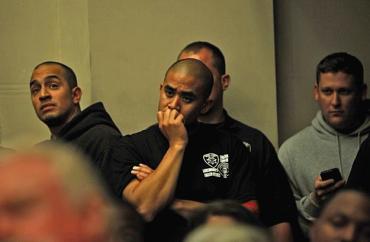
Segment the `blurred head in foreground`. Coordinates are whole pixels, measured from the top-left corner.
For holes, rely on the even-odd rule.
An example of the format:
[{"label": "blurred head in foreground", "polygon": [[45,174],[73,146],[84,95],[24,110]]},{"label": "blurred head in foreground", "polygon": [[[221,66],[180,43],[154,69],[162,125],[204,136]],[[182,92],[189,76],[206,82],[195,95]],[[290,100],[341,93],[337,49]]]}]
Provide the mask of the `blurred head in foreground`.
[{"label": "blurred head in foreground", "polygon": [[263,227],[262,223],[258,219],[255,215],[242,205],[236,201],[230,200],[218,200],[216,201],[210,202],[196,210],[194,212],[191,218],[192,227],[197,227],[204,224],[231,224],[240,223]]},{"label": "blurred head in foreground", "polygon": [[71,148],[64,145],[47,143],[43,145],[4,155],[0,159],[0,241],[35,242],[99,242],[140,241],[139,235],[127,224],[127,220],[121,217],[132,217],[132,221],[140,223],[140,219],[131,207],[123,206],[118,207],[110,198],[105,191],[103,186],[95,172],[83,156]]},{"label": "blurred head in foreground", "polygon": [[269,234],[266,230],[262,228],[244,224],[237,224],[206,224],[197,228],[189,234],[185,240],[185,242],[273,242]]},{"label": "blurred head in foreground", "polygon": [[342,190],[334,195],[322,208],[319,216],[311,227],[310,233],[311,241],[314,242],[334,242],[338,241],[345,242],[370,242],[370,198],[367,194],[354,190]]}]

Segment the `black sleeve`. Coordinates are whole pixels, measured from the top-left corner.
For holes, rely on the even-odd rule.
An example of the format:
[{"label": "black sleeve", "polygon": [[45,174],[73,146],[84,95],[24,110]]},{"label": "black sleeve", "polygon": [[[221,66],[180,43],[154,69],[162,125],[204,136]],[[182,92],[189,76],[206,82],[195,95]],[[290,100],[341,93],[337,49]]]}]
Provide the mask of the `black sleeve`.
[{"label": "black sleeve", "polygon": [[282,222],[291,222],[296,219],[297,211],[295,202],[292,191],[289,184],[288,178],[283,167],[278,159],[275,149],[268,139],[263,136],[259,145],[253,147],[260,148],[259,152],[254,152],[253,159],[260,165],[259,170],[257,190],[257,196],[261,214],[261,219],[268,227]]},{"label": "black sleeve", "polygon": [[346,186],[349,188],[358,189],[370,194],[370,177],[369,173],[370,169],[370,138],[367,138],[362,144],[353,164]]},{"label": "black sleeve", "polygon": [[114,192],[117,197],[122,198],[122,193],[124,189],[130,182],[135,176],[131,174],[132,167],[139,164],[143,159],[140,155],[134,144],[131,140],[130,136],[119,137],[114,143],[113,142],[110,156],[110,160],[104,168],[105,175],[107,178],[109,185],[113,188]]},{"label": "black sleeve", "polygon": [[250,200],[256,200],[256,177],[255,166],[251,160],[250,155],[247,149],[239,139],[235,138],[236,139],[231,139],[231,158],[231,177],[232,181],[231,186],[229,198],[239,201],[240,203],[244,203]]}]

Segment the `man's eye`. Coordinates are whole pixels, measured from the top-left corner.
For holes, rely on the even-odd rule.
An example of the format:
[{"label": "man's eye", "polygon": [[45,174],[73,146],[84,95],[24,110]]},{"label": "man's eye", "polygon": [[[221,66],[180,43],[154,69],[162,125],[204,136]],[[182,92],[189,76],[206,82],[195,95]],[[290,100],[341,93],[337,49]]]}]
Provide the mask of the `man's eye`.
[{"label": "man's eye", "polygon": [[335,217],[329,220],[330,222],[333,226],[333,227],[340,228],[346,226],[348,223],[348,219],[345,218],[341,216],[339,217]]},{"label": "man's eye", "polygon": [[40,88],[41,87],[39,87],[34,86],[30,88],[31,94],[35,94],[39,92]]},{"label": "man's eye", "polygon": [[167,88],[165,88],[165,93],[167,97],[173,97],[175,95],[175,91],[171,89]]},{"label": "man's eye", "polygon": [[56,89],[60,86],[56,83],[51,83],[47,86],[51,89]]},{"label": "man's eye", "polygon": [[183,96],[180,98],[186,103],[190,103],[195,99],[193,97]]},{"label": "man's eye", "polygon": [[349,95],[353,92],[350,90],[340,90],[339,93],[341,95]]},{"label": "man's eye", "polygon": [[328,95],[332,94],[333,91],[332,90],[324,89],[321,91],[324,95]]}]

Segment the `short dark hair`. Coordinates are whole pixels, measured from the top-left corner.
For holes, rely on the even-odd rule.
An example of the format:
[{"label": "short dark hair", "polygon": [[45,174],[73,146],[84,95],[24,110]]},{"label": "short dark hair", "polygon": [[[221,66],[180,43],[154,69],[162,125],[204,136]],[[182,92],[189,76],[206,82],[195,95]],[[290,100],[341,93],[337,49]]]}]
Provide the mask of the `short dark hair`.
[{"label": "short dark hair", "polygon": [[347,74],[351,75],[353,80],[357,86],[362,86],[364,83],[363,72],[363,66],[360,60],[354,56],[349,54],[345,52],[336,52],[338,53],[333,53],[327,56],[321,60],[317,66],[316,71],[316,83],[319,84],[320,78],[320,74],[323,73],[334,72],[332,73],[343,72]]},{"label": "short dark hair", "polygon": [[355,192],[362,195],[367,198],[370,202],[370,194],[358,188],[348,187],[349,186],[342,188],[333,193],[329,194],[327,198],[322,202],[316,212],[318,217],[321,216],[321,215],[326,208],[331,202],[334,198],[338,196],[338,194],[350,192]]},{"label": "short dark hair", "polygon": [[35,70],[39,67],[43,65],[58,65],[64,70],[64,74],[70,88],[71,89],[72,89],[77,86],[77,78],[73,70],[68,66],[62,63],[55,61],[46,61],[37,65],[34,69]]},{"label": "short dark hair", "polygon": [[226,72],[226,67],[224,55],[218,47],[208,42],[202,41],[197,41],[189,44],[181,51],[178,57],[179,58],[182,53],[191,52],[197,53],[202,49],[207,49],[211,51],[213,56],[213,64],[215,68],[216,68],[220,75],[224,75]]}]

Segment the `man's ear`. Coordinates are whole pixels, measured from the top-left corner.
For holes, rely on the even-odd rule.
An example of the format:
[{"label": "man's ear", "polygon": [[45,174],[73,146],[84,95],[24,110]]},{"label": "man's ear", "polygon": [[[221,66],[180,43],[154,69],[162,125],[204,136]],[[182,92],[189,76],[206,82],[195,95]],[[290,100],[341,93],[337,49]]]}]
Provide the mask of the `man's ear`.
[{"label": "man's ear", "polygon": [[80,101],[82,96],[82,90],[77,86],[73,88],[72,91],[72,99],[74,104],[79,104]]},{"label": "man's ear", "polygon": [[224,91],[229,87],[231,80],[231,78],[229,74],[225,74],[221,76],[221,82],[222,88]]},{"label": "man's ear", "polygon": [[367,99],[367,85],[365,84],[363,84],[362,89],[362,98],[363,100]]},{"label": "man's ear", "polygon": [[313,96],[316,102],[317,100],[318,102],[319,96],[319,87],[317,83],[314,85],[313,92]]},{"label": "man's ear", "polygon": [[213,105],[213,100],[207,99],[205,103],[203,104],[201,109],[200,114],[206,114],[210,109]]}]

